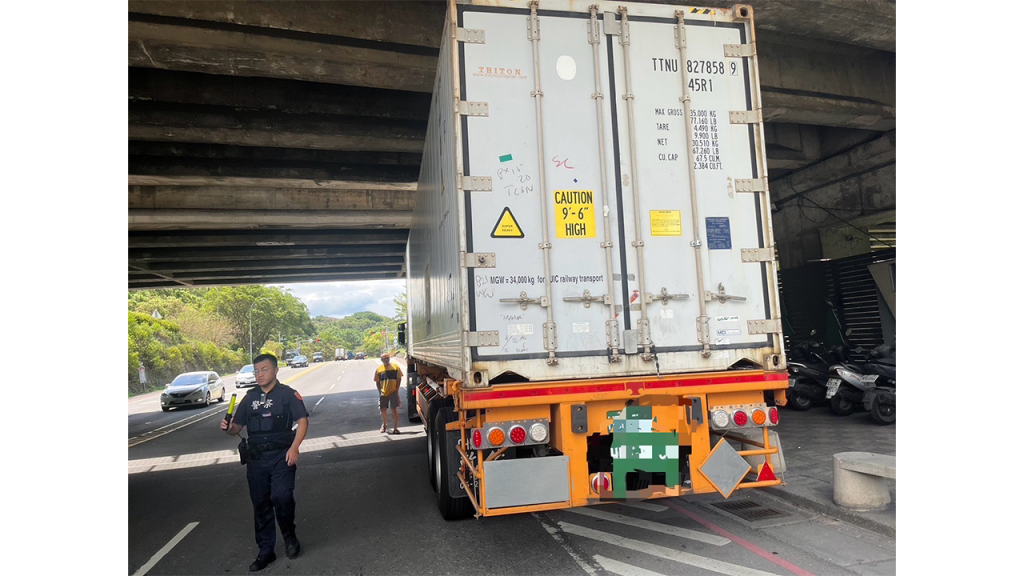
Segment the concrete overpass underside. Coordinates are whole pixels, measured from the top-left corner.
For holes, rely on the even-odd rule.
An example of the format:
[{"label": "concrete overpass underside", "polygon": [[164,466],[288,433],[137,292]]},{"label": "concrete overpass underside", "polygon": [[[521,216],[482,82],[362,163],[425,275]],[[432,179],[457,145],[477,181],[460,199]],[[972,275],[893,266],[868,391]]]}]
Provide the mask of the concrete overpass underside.
[{"label": "concrete overpass underside", "polygon": [[[401,278],[445,8],[445,2],[177,1],[128,1],[128,241],[128,289]],[[895,224],[895,3],[885,0],[775,0],[750,2],[754,8],[776,238],[783,268],[848,249],[834,242],[871,226]],[[732,2],[711,1],[678,5],[731,6]]]}]

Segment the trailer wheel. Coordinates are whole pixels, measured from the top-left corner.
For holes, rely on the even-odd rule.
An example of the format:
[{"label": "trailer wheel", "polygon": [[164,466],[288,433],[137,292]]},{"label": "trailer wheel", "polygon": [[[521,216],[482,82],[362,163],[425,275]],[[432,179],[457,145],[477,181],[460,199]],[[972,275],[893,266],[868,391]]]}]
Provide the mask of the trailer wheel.
[{"label": "trailer wheel", "polygon": [[445,520],[459,520],[470,516],[475,511],[468,497],[452,497],[450,491],[452,472],[456,468],[457,463],[452,461],[447,439],[450,432],[445,429],[445,425],[458,419],[450,407],[445,407],[437,411],[434,424],[435,438],[434,463],[433,468],[437,489],[437,502],[439,511]]},{"label": "trailer wheel", "polygon": [[434,445],[435,441],[434,426],[434,418],[438,405],[436,401],[428,403],[427,414],[427,420],[423,423],[425,428],[427,443],[427,458],[428,456],[427,469],[428,475],[431,486],[436,492],[437,488],[436,479],[434,472]]},{"label": "trailer wheel", "polygon": [[830,406],[833,413],[839,416],[847,416],[855,412],[856,406],[853,401],[849,399],[847,395],[843,394],[841,390],[830,399]]}]

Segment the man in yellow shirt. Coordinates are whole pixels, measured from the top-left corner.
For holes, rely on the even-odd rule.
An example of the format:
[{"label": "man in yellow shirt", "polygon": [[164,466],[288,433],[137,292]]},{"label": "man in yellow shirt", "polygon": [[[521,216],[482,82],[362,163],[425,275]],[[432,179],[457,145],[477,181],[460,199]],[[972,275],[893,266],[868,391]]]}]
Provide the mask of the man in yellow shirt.
[{"label": "man in yellow shirt", "polygon": [[386,411],[390,405],[393,422],[392,434],[399,434],[397,410],[401,405],[399,390],[399,383],[403,374],[398,364],[391,364],[389,354],[385,351],[381,356],[382,365],[377,367],[374,378],[378,390],[380,394],[379,405],[382,422],[381,433],[387,432],[387,420]]}]

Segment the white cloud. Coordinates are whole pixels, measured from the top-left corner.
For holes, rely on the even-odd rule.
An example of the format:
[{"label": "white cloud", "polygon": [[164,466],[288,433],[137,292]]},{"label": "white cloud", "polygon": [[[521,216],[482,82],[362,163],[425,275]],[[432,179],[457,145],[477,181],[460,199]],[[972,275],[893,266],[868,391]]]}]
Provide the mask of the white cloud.
[{"label": "white cloud", "polygon": [[278,285],[289,290],[292,294],[306,304],[311,316],[328,316],[340,318],[358,312],[368,310],[390,318],[395,316],[394,296],[405,291],[406,279],[391,280],[336,282],[324,282]]}]

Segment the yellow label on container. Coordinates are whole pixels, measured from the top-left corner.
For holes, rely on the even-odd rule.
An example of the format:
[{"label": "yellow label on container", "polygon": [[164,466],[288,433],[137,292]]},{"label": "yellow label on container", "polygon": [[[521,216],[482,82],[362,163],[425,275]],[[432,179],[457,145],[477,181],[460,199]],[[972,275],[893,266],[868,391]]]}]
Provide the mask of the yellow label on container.
[{"label": "yellow label on container", "polygon": [[556,237],[565,239],[582,238],[596,238],[596,232],[593,196],[593,190],[554,190],[554,197]]},{"label": "yellow label on container", "polygon": [[650,214],[651,236],[682,236],[681,219],[681,212],[677,210],[651,210]]}]

